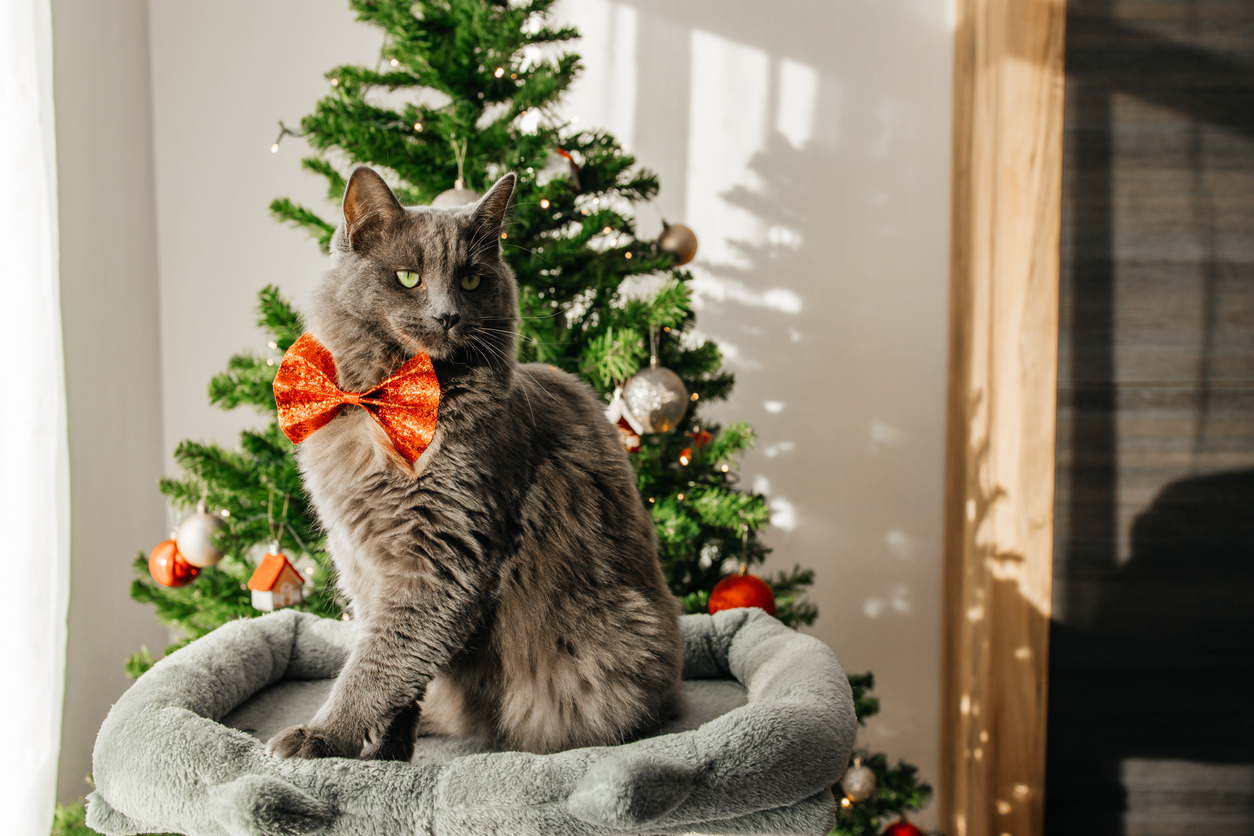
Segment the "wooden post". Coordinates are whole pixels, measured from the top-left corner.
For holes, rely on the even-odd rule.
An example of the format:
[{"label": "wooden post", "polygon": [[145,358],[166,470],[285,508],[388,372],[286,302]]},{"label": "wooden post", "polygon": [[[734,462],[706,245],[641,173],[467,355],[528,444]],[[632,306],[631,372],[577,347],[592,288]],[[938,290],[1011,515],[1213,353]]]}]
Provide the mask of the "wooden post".
[{"label": "wooden post", "polygon": [[1040,836],[1043,829],[1049,619],[1051,600],[1063,117],[1065,0],[956,0],[949,383],[947,410],[941,800],[942,828],[952,836]]}]

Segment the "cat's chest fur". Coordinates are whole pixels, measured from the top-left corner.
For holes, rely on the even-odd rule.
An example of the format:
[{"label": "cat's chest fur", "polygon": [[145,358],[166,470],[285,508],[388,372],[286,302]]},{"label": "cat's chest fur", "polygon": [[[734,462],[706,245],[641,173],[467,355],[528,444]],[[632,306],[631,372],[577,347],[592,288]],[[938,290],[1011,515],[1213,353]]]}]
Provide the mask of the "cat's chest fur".
[{"label": "cat's chest fur", "polygon": [[[363,409],[345,407],[345,412],[305,441],[298,456],[307,489],[325,527],[339,578],[338,585],[358,611],[384,595],[385,569],[366,557],[377,553],[372,541],[393,536],[385,522],[399,514],[421,512],[423,491],[418,490],[420,479],[428,483],[449,481],[447,475],[433,472],[432,463],[438,461],[444,444],[439,429],[430,448],[412,465],[405,463],[376,422]],[[448,486],[430,485],[434,491]]]}]

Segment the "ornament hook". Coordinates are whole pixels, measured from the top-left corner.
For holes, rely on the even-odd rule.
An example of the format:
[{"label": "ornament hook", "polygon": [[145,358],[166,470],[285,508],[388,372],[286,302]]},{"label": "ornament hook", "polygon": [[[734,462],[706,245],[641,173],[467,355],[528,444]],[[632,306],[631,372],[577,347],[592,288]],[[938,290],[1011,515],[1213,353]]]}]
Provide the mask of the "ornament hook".
[{"label": "ornament hook", "polygon": [[464,179],[464,166],[467,150],[467,140],[463,138],[459,147],[455,135],[449,139],[456,162],[458,174],[453,188],[464,190],[466,187]]}]

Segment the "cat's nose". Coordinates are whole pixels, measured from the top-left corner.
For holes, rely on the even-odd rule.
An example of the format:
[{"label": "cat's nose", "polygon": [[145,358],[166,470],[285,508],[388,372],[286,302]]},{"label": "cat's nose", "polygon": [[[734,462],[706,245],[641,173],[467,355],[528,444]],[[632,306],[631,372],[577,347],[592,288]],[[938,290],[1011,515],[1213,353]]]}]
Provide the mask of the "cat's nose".
[{"label": "cat's nose", "polygon": [[452,329],[461,319],[460,314],[456,313],[446,313],[435,317],[436,321],[440,323],[443,328],[446,332]]}]

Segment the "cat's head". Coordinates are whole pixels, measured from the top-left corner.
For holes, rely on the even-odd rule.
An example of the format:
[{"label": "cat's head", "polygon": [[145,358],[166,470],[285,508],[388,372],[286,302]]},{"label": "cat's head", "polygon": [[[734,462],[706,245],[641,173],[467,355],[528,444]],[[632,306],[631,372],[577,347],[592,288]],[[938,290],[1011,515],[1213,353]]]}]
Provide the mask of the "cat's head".
[{"label": "cat's head", "polygon": [[501,258],[500,245],[503,222],[515,184],[515,175],[506,174],[474,205],[452,209],[402,206],[382,178],[369,167],[359,167],[351,174],[344,197],[343,218],[331,241],[331,267],[317,288],[307,317],[311,330],[335,355],[343,383],[372,384],[421,350],[437,361],[470,366],[499,366],[513,363],[518,293],[513,273]]}]

